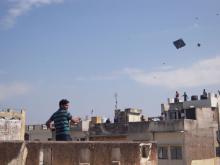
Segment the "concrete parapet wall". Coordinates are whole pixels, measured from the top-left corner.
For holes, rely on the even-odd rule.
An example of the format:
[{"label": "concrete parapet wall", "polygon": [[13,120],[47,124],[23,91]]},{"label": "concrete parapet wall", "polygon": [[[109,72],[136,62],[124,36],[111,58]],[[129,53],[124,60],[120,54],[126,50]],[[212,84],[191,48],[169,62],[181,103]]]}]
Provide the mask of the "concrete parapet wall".
[{"label": "concrete parapet wall", "polygon": [[147,131],[154,132],[163,132],[176,131],[180,131],[184,130],[184,120],[182,119],[178,120],[167,120],[157,121],[139,122],[129,123],[129,133],[144,132],[149,132]]},{"label": "concrete parapet wall", "polygon": [[126,142],[31,142],[13,141],[15,142],[7,141],[2,141],[0,144],[0,164],[3,165],[157,165],[157,148],[155,143]]}]

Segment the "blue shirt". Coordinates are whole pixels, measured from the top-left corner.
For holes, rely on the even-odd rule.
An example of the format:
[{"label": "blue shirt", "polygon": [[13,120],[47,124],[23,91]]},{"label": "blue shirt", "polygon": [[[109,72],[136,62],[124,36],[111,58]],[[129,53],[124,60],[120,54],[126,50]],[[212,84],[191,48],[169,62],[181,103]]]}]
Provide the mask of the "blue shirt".
[{"label": "blue shirt", "polygon": [[71,120],[72,116],[67,110],[62,109],[58,109],[51,117],[50,120],[53,121],[54,121],[54,123],[56,131],[56,135],[69,134],[70,127],[69,124],[69,120]]}]

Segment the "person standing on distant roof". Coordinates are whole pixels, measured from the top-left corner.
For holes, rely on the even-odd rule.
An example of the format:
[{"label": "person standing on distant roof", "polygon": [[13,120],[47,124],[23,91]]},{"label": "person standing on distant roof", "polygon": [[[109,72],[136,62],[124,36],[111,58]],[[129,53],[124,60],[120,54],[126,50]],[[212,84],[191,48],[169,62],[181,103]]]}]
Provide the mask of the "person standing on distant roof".
[{"label": "person standing on distant roof", "polygon": [[203,89],[203,95],[206,99],[208,97],[207,93],[205,89]]},{"label": "person standing on distant roof", "polygon": [[107,120],[104,122],[108,124],[111,123],[110,119],[108,117]]},{"label": "person standing on distant roof", "polygon": [[78,118],[73,118],[71,114],[68,111],[69,105],[69,101],[65,99],[61,99],[59,103],[59,109],[54,113],[53,114],[46,123],[46,124],[48,128],[51,128],[51,123],[54,122],[55,129],[56,133],[56,141],[71,141],[72,139],[69,132],[70,130],[70,123],[68,122],[72,121],[74,123],[79,123],[81,119],[77,117]]},{"label": "person standing on distant roof", "polygon": [[186,93],[187,92],[184,92],[183,97],[184,97],[184,101],[187,101],[188,97]]},{"label": "person standing on distant roof", "polygon": [[176,91],[175,98],[175,102],[179,102],[179,93],[180,92]]}]

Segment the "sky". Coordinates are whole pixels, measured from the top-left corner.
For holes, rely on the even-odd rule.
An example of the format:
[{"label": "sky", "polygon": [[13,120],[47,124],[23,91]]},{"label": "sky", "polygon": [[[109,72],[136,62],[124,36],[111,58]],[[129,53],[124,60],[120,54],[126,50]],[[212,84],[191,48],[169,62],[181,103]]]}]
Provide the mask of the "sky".
[{"label": "sky", "polygon": [[[115,93],[117,93],[118,106],[122,111],[126,108],[137,108],[142,109],[145,116],[159,116],[161,111],[161,104],[167,102],[167,98],[175,97],[175,91],[179,91],[181,96],[185,90],[188,95],[200,95],[205,88],[209,92],[217,92],[220,88],[220,0],[187,0],[183,1],[171,0],[166,1],[158,0],[28,0],[0,0],[0,109],[12,108],[16,110],[25,109],[27,124],[37,124],[44,123],[58,108],[59,99],[67,98],[70,102],[69,110],[73,116],[78,116],[82,118],[93,115],[109,117],[113,120],[115,105]],[[173,41],[181,38],[187,44],[178,50],[173,46]],[[199,42],[201,46],[197,46]]]}]

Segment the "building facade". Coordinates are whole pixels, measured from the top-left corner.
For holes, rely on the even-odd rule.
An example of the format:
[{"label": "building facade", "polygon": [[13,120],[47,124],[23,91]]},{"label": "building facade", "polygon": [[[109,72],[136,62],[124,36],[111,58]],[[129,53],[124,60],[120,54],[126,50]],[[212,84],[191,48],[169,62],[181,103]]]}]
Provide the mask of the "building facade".
[{"label": "building facade", "polygon": [[194,160],[208,159],[215,158],[218,154],[219,145],[217,139],[217,133],[219,126],[219,107],[220,99],[219,95],[209,93],[208,97],[199,99],[197,99],[194,95],[190,101],[184,101],[178,100],[178,102],[174,102],[173,99],[169,99],[168,103],[161,105],[161,116],[154,118],[150,117],[148,121],[136,122],[104,124],[97,124],[90,128],[90,140],[116,140],[119,136],[119,140],[146,141],[153,141],[157,142],[158,152],[158,165],[191,165]]}]

